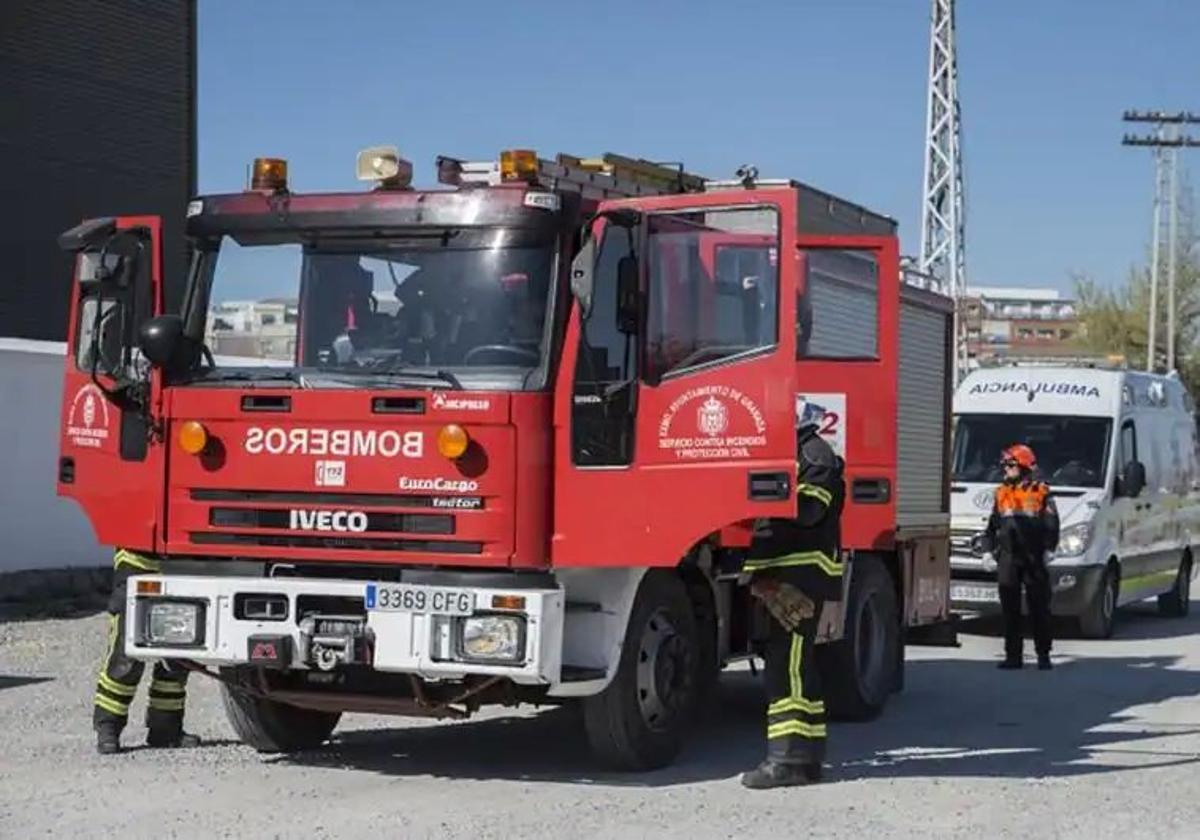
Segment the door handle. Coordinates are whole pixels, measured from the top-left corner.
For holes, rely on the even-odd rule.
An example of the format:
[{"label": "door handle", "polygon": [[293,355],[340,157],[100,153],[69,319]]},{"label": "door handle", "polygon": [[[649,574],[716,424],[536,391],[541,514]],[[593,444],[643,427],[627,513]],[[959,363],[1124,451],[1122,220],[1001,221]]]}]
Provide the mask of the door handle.
[{"label": "door handle", "polygon": [[891,498],[890,481],[886,478],[855,478],[851,486],[851,498],[853,502],[860,504],[887,504]]},{"label": "door handle", "polygon": [[778,501],[787,500],[791,495],[791,475],[786,472],[751,472],[748,477],[748,498],[753,501]]}]

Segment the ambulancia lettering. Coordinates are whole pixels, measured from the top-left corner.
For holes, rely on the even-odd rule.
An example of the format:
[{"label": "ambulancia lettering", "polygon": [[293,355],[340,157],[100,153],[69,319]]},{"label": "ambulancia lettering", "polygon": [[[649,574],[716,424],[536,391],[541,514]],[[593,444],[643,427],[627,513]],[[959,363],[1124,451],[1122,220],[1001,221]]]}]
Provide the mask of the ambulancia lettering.
[{"label": "ambulancia lettering", "polygon": [[1098,387],[1066,382],[1030,382],[1014,381],[1006,382],[992,381],[974,384],[969,391],[970,395],[1008,393],[1023,393],[1031,401],[1039,394],[1074,397],[1099,398],[1101,393]]},{"label": "ambulancia lettering", "polygon": [[421,458],[424,451],[424,435],[418,431],[399,432],[395,430],[252,427],[247,430],[244,446],[245,451],[252,455],[306,455],[348,457]]},{"label": "ambulancia lettering", "polygon": [[289,528],[294,530],[341,532],[365,532],[368,527],[368,516],[362,511],[328,510],[302,510],[294,509],[289,512]]}]

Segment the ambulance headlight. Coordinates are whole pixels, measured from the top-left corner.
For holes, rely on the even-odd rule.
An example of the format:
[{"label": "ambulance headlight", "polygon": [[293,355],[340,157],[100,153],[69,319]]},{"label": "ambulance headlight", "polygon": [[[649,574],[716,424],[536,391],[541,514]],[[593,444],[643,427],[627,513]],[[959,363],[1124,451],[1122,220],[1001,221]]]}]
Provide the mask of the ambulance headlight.
[{"label": "ambulance headlight", "polygon": [[187,647],[202,644],[204,632],[204,607],[202,603],[187,601],[155,600],[145,602],[144,637],[145,643],[152,646],[175,647]]},{"label": "ambulance headlight", "polygon": [[464,619],[460,626],[461,637],[459,647],[460,658],[465,660],[515,663],[523,660],[525,652],[525,618],[520,616],[498,615],[480,615]]},{"label": "ambulance headlight", "polygon": [[1060,536],[1056,556],[1065,557],[1077,557],[1083,555],[1089,548],[1092,535],[1092,526],[1090,522],[1084,522],[1062,529]]}]

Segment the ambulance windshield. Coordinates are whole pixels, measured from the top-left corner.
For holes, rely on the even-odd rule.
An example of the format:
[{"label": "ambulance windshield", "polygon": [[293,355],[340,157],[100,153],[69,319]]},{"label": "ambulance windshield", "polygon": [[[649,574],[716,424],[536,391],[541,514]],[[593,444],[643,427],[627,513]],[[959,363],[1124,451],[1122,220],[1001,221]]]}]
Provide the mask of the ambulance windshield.
[{"label": "ambulance windshield", "polygon": [[469,387],[520,388],[545,357],[546,318],[555,258],[554,239],[526,231],[499,229],[424,231],[414,236],[325,238],[244,245],[224,236],[218,249],[206,255],[201,284],[208,290],[205,341],[221,368],[291,367],[360,385],[365,378],[406,375],[431,381],[473,379]]},{"label": "ambulance windshield", "polygon": [[1037,455],[1039,477],[1054,487],[1100,488],[1104,486],[1111,435],[1111,420],[1101,417],[1080,417],[1049,415],[1018,415],[964,414],[955,417],[953,460],[953,480],[957,482],[999,483],[1003,477],[1000,465],[1001,452],[1011,444],[1022,443],[1030,446]]}]

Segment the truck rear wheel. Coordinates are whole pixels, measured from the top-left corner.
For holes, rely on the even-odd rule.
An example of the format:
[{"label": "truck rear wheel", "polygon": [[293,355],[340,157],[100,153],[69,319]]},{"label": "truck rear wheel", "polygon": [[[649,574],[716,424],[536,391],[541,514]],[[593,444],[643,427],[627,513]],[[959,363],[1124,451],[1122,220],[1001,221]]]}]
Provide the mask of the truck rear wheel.
[{"label": "truck rear wheel", "polygon": [[828,712],[832,718],[843,720],[867,720],[879,714],[897,683],[902,643],[896,595],[892,578],[879,560],[865,557],[855,562],[845,617],[845,633],[843,639],[817,648]]},{"label": "truck rear wheel", "polygon": [[669,572],[653,570],[644,577],[634,601],[616,674],[603,693],[583,699],[584,723],[592,750],[601,761],[618,770],[649,770],[669,765],[678,753],[695,706],[700,646],[692,606],[684,583]]},{"label": "truck rear wheel", "polygon": [[305,709],[255,696],[223,682],[222,687],[222,699],[228,721],[241,741],[262,753],[285,753],[317,748],[326,742],[342,716],[337,712],[328,712]]}]

